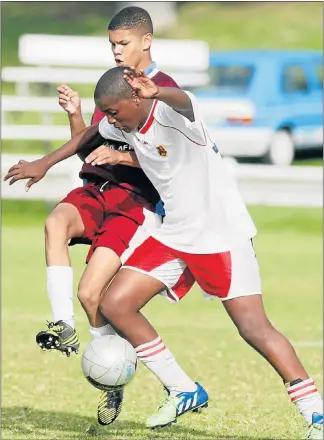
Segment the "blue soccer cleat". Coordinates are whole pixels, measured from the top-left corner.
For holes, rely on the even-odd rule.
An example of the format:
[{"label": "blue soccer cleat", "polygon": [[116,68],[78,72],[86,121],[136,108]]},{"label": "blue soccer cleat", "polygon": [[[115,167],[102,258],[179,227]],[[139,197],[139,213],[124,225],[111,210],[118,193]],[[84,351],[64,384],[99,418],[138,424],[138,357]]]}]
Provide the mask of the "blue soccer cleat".
[{"label": "blue soccer cleat", "polygon": [[208,395],[204,388],[196,381],[197,390],[193,392],[183,392],[176,395],[171,395],[167,390],[167,396],[156,413],[148,418],[146,422],[146,427],[153,429],[169,426],[176,422],[178,417],[190,411],[196,412],[201,408],[208,408]]}]

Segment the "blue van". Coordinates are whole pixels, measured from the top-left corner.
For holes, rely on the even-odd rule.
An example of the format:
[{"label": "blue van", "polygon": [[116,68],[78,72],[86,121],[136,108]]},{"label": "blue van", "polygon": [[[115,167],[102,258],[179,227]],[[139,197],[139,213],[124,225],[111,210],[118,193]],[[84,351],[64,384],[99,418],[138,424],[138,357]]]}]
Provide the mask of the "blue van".
[{"label": "blue van", "polygon": [[244,50],[240,51],[212,52],[210,60],[210,83],[206,86],[193,90],[201,104],[202,113],[211,134],[223,155],[241,158],[259,158],[274,165],[289,165],[293,161],[296,151],[323,147],[322,108],[323,73],[321,52],[308,50],[298,51],[272,50]]}]

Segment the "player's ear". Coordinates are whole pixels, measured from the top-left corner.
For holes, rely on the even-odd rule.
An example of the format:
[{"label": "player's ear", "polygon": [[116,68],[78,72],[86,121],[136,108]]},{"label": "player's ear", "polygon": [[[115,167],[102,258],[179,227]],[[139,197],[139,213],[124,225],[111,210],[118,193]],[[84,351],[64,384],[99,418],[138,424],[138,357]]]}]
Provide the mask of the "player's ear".
[{"label": "player's ear", "polygon": [[143,50],[146,51],[150,50],[151,45],[152,41],[152,34],[150,33],[148,33],[143,36]]},{"label": "player's ear", "polygon": [[139,97],[135,91],[133,91],[132,94],[132,100],[134,104],[138,106],[140,102],[140,98]]}]

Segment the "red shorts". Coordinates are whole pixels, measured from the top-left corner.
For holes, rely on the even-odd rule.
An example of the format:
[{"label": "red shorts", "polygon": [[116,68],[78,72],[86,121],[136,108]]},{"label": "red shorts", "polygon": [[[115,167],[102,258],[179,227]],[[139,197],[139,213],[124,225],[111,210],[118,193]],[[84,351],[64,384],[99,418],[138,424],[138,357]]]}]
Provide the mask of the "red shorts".
[{"label": "red shorts", "polygon": [[201,288],[206,298],[218,297],[222,300],[257,294],[261,294],[261,282],[258,264],[251,239],[230,251],[212,254],[190,254],[172,249],[150,236],[137,247],[130,247],[124,255],[127,257],[122,267],[133,269],[151,276],[164,284],[168,290],[163,292],[171,301],[178,301],[186,295],[196,281]]},{"label": "red shorts", "polygon": [[111,249],[119,256],[123,254],[131,242],[142,242],[148,235],[148,231],[151,225],[156,227],[159,222],[159,216],[151,211],[152,207],[148,205],[146,201],[139,196],[135,196],[130,195],[130,191],[108,182],[107,184],[87,183],[82,187],[77,188],[70,192],[60,203],[67,203],[71,204],[77,208],[82,219],[85,228],[83,237],[77,238],[71,240],[71,245],[78,243],[85,243],[92,244],[86,260],[88,263],[96,247],[107,247]]}]

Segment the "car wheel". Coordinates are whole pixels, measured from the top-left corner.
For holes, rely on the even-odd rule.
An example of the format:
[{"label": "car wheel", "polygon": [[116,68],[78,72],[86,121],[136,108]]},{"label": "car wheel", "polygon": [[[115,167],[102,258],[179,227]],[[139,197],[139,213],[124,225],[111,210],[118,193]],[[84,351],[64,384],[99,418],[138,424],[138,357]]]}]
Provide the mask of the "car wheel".
[{"label": "car wheel", "polygon": [[295,148],[292,137],[288,131],[284,130],[280,130],[275,132],[270,145],[268,152],[265,157],[265,161],[270,164],[280,166],[284,166],[291,165],[295,155]]}]

